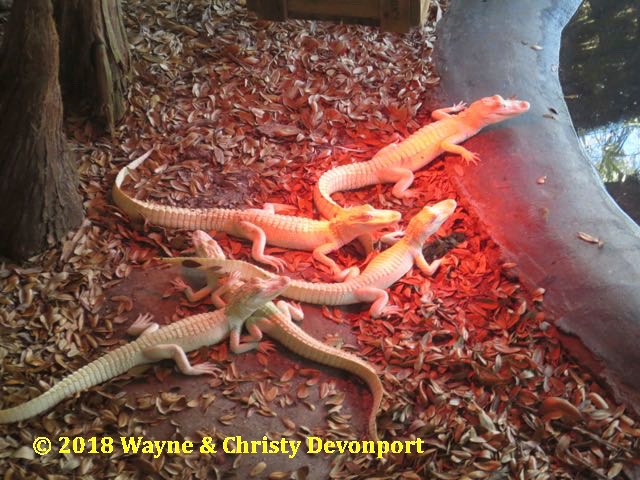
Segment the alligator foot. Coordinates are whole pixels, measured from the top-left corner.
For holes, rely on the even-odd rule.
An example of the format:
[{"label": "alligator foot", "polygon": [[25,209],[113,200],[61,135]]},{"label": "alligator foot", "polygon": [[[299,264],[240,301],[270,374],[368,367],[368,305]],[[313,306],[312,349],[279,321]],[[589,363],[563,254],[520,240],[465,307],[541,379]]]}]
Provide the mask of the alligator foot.
[{"label": "alligator foot", "polygon": [[393,245],[399,241],[405,235],[405,231],[399,230],[397,231],[391,232],[384,235],[380,237],[380,242],[385,245]]},{"label": "alligator foot", "polygon": [[159,326],[157,323],[150,321],[153,319],[153,315],[149,313],[144,314],[140,314],[134,321],[127,331],[127,334],[133,336],[143,336],[158,330]]},{"label": "alligator foot", "polygon": [[403,309],[401,307],[393,305],[389,305],[383,308],[381,315],[383,317],[388,317],[392,315],[400,315],[403,313]]},{"label": "alligator foot", "polygon": [[181,346],[174,344],[162,344],[147,348],[143,352],[144,356],[151,361],[155,361],[167,359],[173,359],[181,372],[186,375],[200,375],[207,374],[212,375],[218,373],[219,371],[215,364],[208,362],[192,366],[189,361],[184,350]]},{"label": "alligator foot", "polygon": [[276,302],[276,305],[281,312],[285,315],[289,316],[290,319],[297,321],[302,321],[304,318],[304,313],[300,305],[296,302],[280,300],[281,301]]},{"label": "alligator foot", "polygon": [[360,269],[354,266],[342,270],[334,275],[334,279],[339,282],[344,282],[356,277],[360,275]]}]

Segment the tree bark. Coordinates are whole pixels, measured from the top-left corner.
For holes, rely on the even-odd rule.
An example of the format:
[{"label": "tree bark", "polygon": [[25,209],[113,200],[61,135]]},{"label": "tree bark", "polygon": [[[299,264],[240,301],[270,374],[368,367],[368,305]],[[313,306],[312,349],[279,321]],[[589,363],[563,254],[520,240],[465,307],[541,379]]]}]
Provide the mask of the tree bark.
[{"label": "tree bark", "polygon": [[53,0],[56,22],[60,38],[60,55],[61,63],[60,78],[65,106],[68,111],[80,112],[88,101],[92,116],[102,121],[112,134],[115,124],[125,114],[130,60],[126,33],[122,20],[122,12],[119,0]]},{"label": "tree bark", "polygon": [[22,260],[40,251],[61,238],[82,221],[81,198],[77,190],[78,180],[74,163],[65,148],[65,141],[62,129],[62,104],[58,78],[59,65],[58,40],[50,0],[22,0],[14,2],[0,57],[0,252],[14,259]]}]

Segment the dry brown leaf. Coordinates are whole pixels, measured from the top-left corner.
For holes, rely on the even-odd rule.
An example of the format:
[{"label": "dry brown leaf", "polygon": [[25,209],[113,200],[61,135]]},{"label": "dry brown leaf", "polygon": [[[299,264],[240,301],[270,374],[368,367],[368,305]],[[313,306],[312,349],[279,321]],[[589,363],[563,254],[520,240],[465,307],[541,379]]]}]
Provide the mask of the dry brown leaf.
[{"label": "dry brown leaf", "polygon": [[566,400],[558,397],[548,397],[543,400],[539,412],[542,415],[544,420],[563,419],[568,420],[573,422],[581,420],[583,417],[579,409]]},{"label": "dry brown leaf", "polygon": [[604,244],[604,242],[598,238],[584,232],[578,232],[578,235],[577,233],[578,238],[588,243],[590,243],[598,245],[598,247],[602,247]]},{"label": "dry brown leaf", "polygon": [[[189,2],[124,2],[134,66],[129,108],[114,141],[96,137],[91,127],[71,119],[67,129],[73,148],[80,153],[79,169],[89,224],[68,239],[64,249],[52,249],[23,267],[0,265],[0,324],[8,334],[0,349],[3,364],[3,404],[15,405],[30,397],[25,384],[46,388],[69,370],[121,343],[119,334],[141,306],[140,297],[124,288],[122,302],[111,302],[113,287],[152,267],[156,256],[189,254],[189,233],[132,223],[112,206],[108,194],[115,171],[142,152],[152,151],[146,164],[126,181],[125,190],[144,200],[194,208],[259,206],[268,200],[291,205],[302,215],[313,216],[312,189],[319,175],[332,166],[368,160],[383,146],[401,141],[428,121],[430,90],[439,80],[430,67],[434,20],[445,6],[436,0],[429,24],[401,37],[366,27],[302,21],[258,22],[240,3],[196,0]],[[333,195],[341,205],[369,204],[402,211],[403,223],[434,198],[455,198],[461,207],[425,249],[425,254],[444,259],[440,270],[423,289],[424,277],[414,270],[389,291],[394,305],[401,306],[404,314],[373,322],[359,307],[321,309],[345,346],[378,366],[387,394],[378,424],[386,440],[403,439],[409,434],[428,439],[427,454],[382,463],[363,455],[352,455],[333,465],[333,478],[422,478],[490,478],[494,476],[575,478],[586,473],[598,478],[619,474],[620,465],[629,465],[640,441],[639,424],[596,386],[587,372],[568,357],[558,342],[551,318],[545,320],[543,290],[526,291],[463,197],[459,196],[442,166],[453,160],[453,173],[465,174],[467,169],[448,156],[415,173],[416,199],[396,200],[387,184]],[[360,436],[353,407],[367,408],[352,389],[309,368],[301,385],[293,382],[297,365],[280,376],[269,369],[278,353],[258,353],[258,368],[248,372],[242,356],[229,355],[227,343],[209,349],[206,356],[221,364],[222,376],[204,379],[183,378],[169,362],[128,373],[135,381],[164,382],[184,381],[214,389],[209,396],[168,396],[135,398],[111,384],[79,396],[41,418],[26,422],[20,432],[1,426],[0,451],[13,452],[42,433],[106,431],[125,436],[142,427],[154,433],[158,423],[176,428],[176,436],[193,437],[189,424],[175,414],[198,404],[219,428],[207,433],[222,440],[245,417],[250,423],[261,414],[271,430],[281,428],[277,416],[286,415],[285,427],[305,435],[323,435],[323,427],[341,439]],[[156,476],[225,477],[234,464],[204,457],[165,456],[156,460],[91,455],[91,464],[65,464],[83,476],[99,470],[113,477]],[[586,420],[553,442],[547,435],[561,424],[543,425],[544,414],[535,409],[541,398],[564,397],[580,403]],[[319,268],[308,252],[275,251],[291,264],[294,276],[312,281],[331,281],[330,273]],[[249,259],[249,244],[218,233],[217,238],[230,257]],[[58,456],[42,456],[28,462],[53,477],[62,473]],[[338,264],[363,266],[367,261],[350,245],[336,253]],[[306,411],[327,412],[327,425],[302,421],[289,408],[296,404]],[[184,304],[165,314],[168,322],[211,307]],[[6,458],[8,476],[23,477],[24,459]],[[219,410],[216,397],[235,403],[232,410]],[[564,422],[576,414],[550,407]],[[299,479],[309,476],[309,467],[292,473]],[[485,415],[470,408],[468,399],[475,399]],[[271,478],[290,477],[290,472],[273,472]],[[320,402],[310,393],[318,381]],[[152,309],[176,297],[171,292]],[[341,376],[340,382],[356,381],[351,376]]]}]

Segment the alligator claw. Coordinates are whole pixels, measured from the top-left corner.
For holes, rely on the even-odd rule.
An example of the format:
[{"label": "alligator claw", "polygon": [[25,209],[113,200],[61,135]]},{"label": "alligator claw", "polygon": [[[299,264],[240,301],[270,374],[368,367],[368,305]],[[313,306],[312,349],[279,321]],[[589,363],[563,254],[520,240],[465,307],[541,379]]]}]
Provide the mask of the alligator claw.
[{"label": "alligator claw", "polygon": [[453,112],[459,112],[465,109],[466,109],[467,105],[466,102],[462,101],[456,104],[455,104],[451,107]]},{"label": "alligator claw", "polygon": [[262,340],[259,344],[257,348],[258,352],[266,354],[269,354],[276,350],[275,344],[267,340]]},{"label": "alligator claw", "polygon": [[235,271],[230,273],[226,281],[226,285],[232,286],[236,285],[242,282],[242,277],[240,272],[239,271]]},{"label": "alligator claw", "polygon": [[188,288],[187,284],[185,283],[183,279],[179,278],[176,278],[170,282],[173,287],[176,291],[180,292]]},{"label": "alligator claw", "polygon": [[480,161],[480,157],[478,153],[472,152],[467,151],[467,152],[462,153],[462,156],[467,165],[471,164],[476,165]]},{"label": "alligator claw", "polygon": [[153,325],[155,325],[157,330],[157,324],[151,321],[153,318],[153,314],[148,313],[144,314],[139,314],[138,316],[127,330],[128,335],[136,336],[140,336],[144,334],[147,329]]},{"label": "alligator claw", "polygon": [[421,193],[414,189],[408,189],[404,191],[399,195],[399,198],[415,198],[419,196],[420,194]]},{"label": "alligator claw", "polygon": [[287,262],[279,258],[268,255],[264,255],[263,262],[273,267],[276,271],[278,273],[284,272],[287,268]]},{"label": "alligator claw", "polygon": [[384,307],[381,317],[388,317],[392,315],[401,315],[403,311],[402,307],[391,305]]},{"label": "alligator claw", "polygon": [[304,312],[298,302],[280,300],[276,302],[277,308],[286,316],[290,317],[294,321],[298,322],[304,320]]},{"label": "alligator claw", "polygon": [[380,242],[385,245],[392,245],[398,242],[405,235],[405,231],[399,230],[397,231],[391,232],[380,237]]},{"label": "alligator claw", "polygon": [[204,375],[202,374],[211,375],[215,375],[220,371],[217,365],[213,363],[209,362],[204,362],[196,365],[192,365],[188,372],[184,372],[189,375]]},{"label": "alligator claw", "polygon": [[294,321],[302,321],[304,318],[304,312],[299,302],[297,302],[289,301],[289,309],[291,316]]}]

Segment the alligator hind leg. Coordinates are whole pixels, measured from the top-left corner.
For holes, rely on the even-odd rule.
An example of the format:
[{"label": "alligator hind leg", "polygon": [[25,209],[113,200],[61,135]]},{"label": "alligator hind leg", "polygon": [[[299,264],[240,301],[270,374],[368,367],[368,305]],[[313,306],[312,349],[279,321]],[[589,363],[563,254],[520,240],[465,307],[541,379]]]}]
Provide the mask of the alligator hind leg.
[{"label": "alligator hind leg", "polygon": [[357,266],[353,266],[343,270],[334,276],[335,281],[345,282],[360,275],[360,270]]},{"label": "alligator hind leg", "polygon": [[271,214],[292,213],[297,213],[297,208],[291,205],[279,203],[268,202],[263,204],[262,209],[256,208],[247,209],[246,211],[251,212],[267,213]]},{"label": "alligator hind leg", "polygon": [[146,359],[153,361],[157,361],[167,359],[173,359],[181,372],[186,375],[216,374],[219,370],[215,364],[208,362],[195,365],[191,365],[183,348],[176,344],[162,344],[147,348],[142,352]]},{"label": "alligator hind leg", "polygon": [[287,265],[285,261],[276,257],[264,254],[264,250],[266,243],[266,235],[263,229],[252,223],[247,221],[240,221],[239,226],[242,234],[253,242],[252,249],[252,257],[257,261],[273,266],[276,270],[278,272],[284,271]]},{"label": "alligator hind leg", "polygon": [[408,169],[399,167],[387,167],[383,172],[379,174],[379,179],[385,183],[395,183],[391,193],[397,198],[408,198],[417,196],[419,193],[408,189],[414,183],[414,175],[412,171]]},{"label": "alligator hind leg", "polygon": [[389,298],[388,294],[385,290],[374,287],[362,287],[354,292],[355,296],[362,302],[373,302],[369,311],[371,316],[374,318],[380,317],[384,314],[386,315],[399,312],[399,307],[391,306],[387,306]]}]

